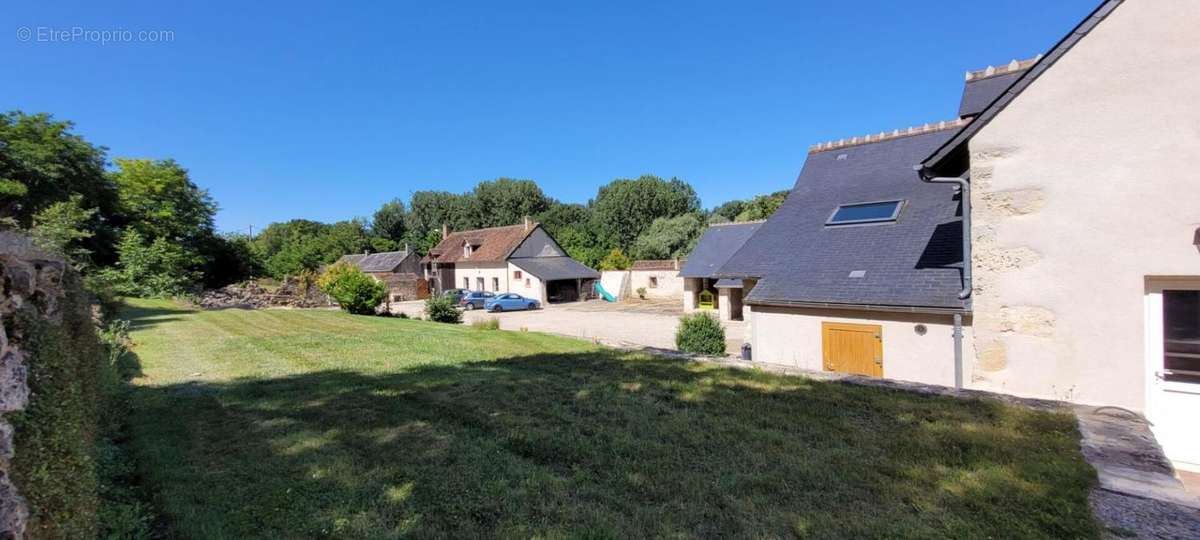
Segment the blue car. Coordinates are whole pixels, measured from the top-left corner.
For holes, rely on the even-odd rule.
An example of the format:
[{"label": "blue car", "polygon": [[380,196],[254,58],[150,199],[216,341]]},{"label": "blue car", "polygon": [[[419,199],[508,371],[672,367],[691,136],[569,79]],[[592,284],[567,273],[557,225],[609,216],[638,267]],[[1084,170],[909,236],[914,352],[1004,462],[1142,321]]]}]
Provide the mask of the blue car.
[{"label": "blue car", "polygon": [[469,291],[462,295],[459,301],[459,305],[466,310],[471,310],[484,308],[487,302],[491,301],[495,297],[494,293],[479,291]]},{"label": "blue car", "polygon": [[538,309],[540,303],[536,300],[524,297],[518,294],[512,293],[505,293],[497,296],[487,301],[484,306],[487,311],[492,312],[523,310],[531,310]]}]

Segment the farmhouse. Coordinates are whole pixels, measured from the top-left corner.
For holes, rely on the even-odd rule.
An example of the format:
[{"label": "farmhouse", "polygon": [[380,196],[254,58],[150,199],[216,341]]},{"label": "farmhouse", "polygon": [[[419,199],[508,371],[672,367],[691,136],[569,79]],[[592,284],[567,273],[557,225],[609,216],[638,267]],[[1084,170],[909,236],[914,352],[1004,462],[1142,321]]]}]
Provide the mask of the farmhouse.
[{"label": "farmhouse", "polygon": [[1200,198],[1193,165],[1200,152],[1200,110],[1191,105],[1200,93],[1200,51],[1194,46],[1195,28],[1200,26],[1200,4],[1189,0],[1130,2],[1106,1],[1042,57],[968,73],[958,121],[813,146],[791,196],[718,274],[744,280],[755,360],[1127,408],[1145,413],[1168,456],[1181,468],[1200,469],[1200,329]]},{"label": "farmhouse", "polygon": [[717,273],[758,229],[763,222],[712,224],[703,234],[679,274],[684,282],[682,297],[684,312],[690,312],[700,309],[711,309],[717,311],[721,320],[742,320],[742,281],[732,279],[720,280]]},{"label": "farmhouse", "polygon": [[429,294],[427,283],[422,279],[420,257],[406,245],[404,250],[378,253],[344,255],[337,262],[351,264],[384,283],[388,290],[387,302],[399,302],[427,298]]},{"label": "farmhouse", "polygon": [[547,303],[577,301],[585,298],[594,280],[600,277],[600,273],[572,259],[541,225],[526,218],[522,224],[455,232],[443,225],[443,239],[421,261],[425,278],[433,290],[439,292],[455,288],[495,292],[512,292]]}]

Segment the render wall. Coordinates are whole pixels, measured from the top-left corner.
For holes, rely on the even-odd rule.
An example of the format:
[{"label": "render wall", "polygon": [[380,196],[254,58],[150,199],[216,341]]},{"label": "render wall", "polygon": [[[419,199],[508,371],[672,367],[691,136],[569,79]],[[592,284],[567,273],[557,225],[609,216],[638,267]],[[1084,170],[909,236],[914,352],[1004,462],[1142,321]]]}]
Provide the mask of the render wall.
[{"label": "render wall", "polygon": [[[511,279],[508,291],[519,294],[528,298],[532,298],[537,300],[543,304],[547,303],[547,293],[544,282],[537,277],[511,263],[508,263],[508,274]],[[521,272],[521,279],[514,279],[514,272]]]},{"label": "render wall", "polygon": [[[823,371],[822,323],[827,322],[881,325],[883,349],[883,374],[885,378],[948,386],[954,386],[953,320],[951,315],[938,315],[756,306],[747,306],[754,362],[783,365],[816,371]],[[970,331],[964,331],[964,351],[971,351]],[[964,380],[970,380],[969,362],[964,362]],[[919,323],[926,327],[925,335],[917,335],[916,328]],[[970,325],[969,317],[963,325]]]},{"label": "render wall", "polygon": [[1200,275],[1196,230],[1200,223],[1200,183],[1195,172],[1200,150],[1200,49],[1197,45],[1200,3],[1193,0],[1155,0],[1124,3],[1010,104],[971,140],[972,218],[976,363],[970,387],[1016,394],[1143,409],[1146,385],[1144,303],[1147,277]]},{"label": "render wall", "polygon": [[[672,299],[679,298],[684,292],[684,280],[678,276],[678,270],[630,270],[630,288],[635,292],[640,288],[645,288],[647,298],[666,299]],[[650,287],[650,277],[657,277],[657,287]]]},{"label": "render wall", "polygon": [[[509,292],[511,274],[507,271],[510,265],[506,262],[494,263],[484,263],[456,262],[454,269],[453,287],[463,287],[463,278],[469,278],[469,287],[465,287],[473,291],[478,291],[477,278],[484,277],[484,290],[488,292]],[[499,291],[493,287],[493,278],[497,278],[499,282]]]}]

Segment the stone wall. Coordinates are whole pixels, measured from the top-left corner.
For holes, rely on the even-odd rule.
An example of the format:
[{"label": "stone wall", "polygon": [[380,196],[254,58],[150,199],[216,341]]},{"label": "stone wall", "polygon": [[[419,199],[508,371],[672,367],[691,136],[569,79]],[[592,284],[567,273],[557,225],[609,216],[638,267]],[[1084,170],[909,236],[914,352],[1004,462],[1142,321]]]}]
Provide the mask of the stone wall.
[{"label": "stone wall", "polygon": [[26,237],[9,232],[0,232],[0,276],[3,288],[3,296],[0,300],[0,319],[4,320],[0,332],[0,538],[24,538],[30,514],[29,504],[15,484],[12,465],[16,454],[14,441],[15,431],[10,417],[28,408],[30,397],[28,379],[30,353],[24,345],[25,331],[20,321],[25,317],[31,316],[54,323],[60,320],[59,302],[63,297],[62,278],[68,268],[63,261],[33,248]]}]

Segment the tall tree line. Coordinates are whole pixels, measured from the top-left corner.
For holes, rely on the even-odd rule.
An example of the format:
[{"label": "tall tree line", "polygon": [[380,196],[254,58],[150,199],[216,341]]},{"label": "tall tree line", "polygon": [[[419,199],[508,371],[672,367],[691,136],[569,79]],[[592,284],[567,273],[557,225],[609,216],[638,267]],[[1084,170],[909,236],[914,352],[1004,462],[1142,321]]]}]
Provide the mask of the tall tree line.
[{"label": "tall tree line", "polygon": [[388,251],[406,246],[424,254],[440,241],[443,223],[454,231],[517,224],[527,215],[542,223],[573,257],[593,267],[640,258],[657,259],[686,256],[710,222],[764,219],[782,203],[787,191],[726,203],[704,211],[693,187],[681,179],[647,175],[614,180],[602,186],[586,204],[566,203],[548,197],[536,182],[526,179],[500,178],[480,182],[470,191],[457,193],[427,189],[383,202],[372,216],[328,223],[299,219],[270,224],[254,236],[216,233],[213,222],[218,206],[209,193],[192,182],[186,169],[173,160],[109,158],[107,148],[92,144],[73,132],[73,125],[46,114],[27,114],[17,111],[0,115],[0,224],[29,230],[40,245],[67,255],[93,282],[124,294],[165,295],[221,285],[261,275],[281,277],[314,270],[348,253]]}]

